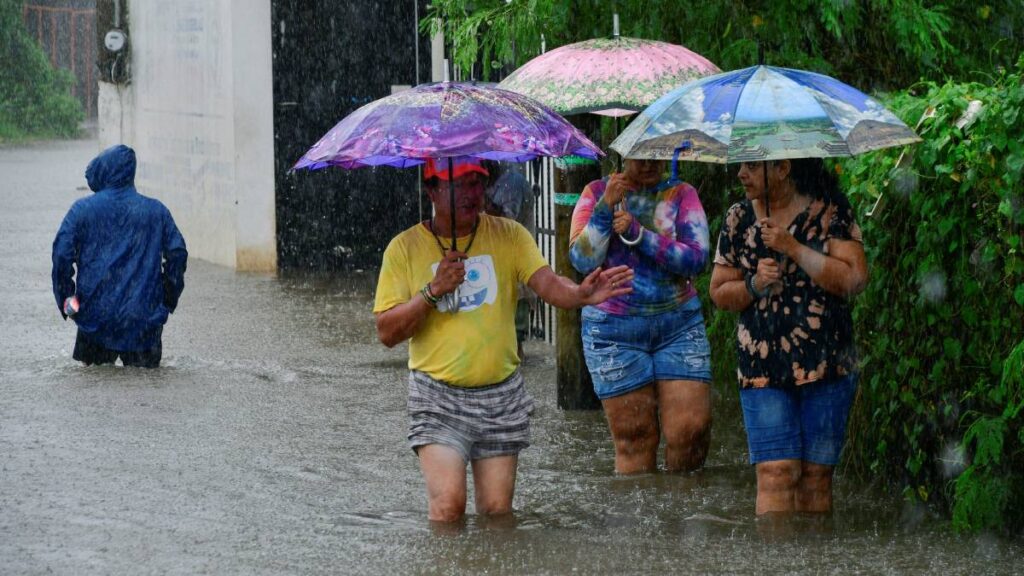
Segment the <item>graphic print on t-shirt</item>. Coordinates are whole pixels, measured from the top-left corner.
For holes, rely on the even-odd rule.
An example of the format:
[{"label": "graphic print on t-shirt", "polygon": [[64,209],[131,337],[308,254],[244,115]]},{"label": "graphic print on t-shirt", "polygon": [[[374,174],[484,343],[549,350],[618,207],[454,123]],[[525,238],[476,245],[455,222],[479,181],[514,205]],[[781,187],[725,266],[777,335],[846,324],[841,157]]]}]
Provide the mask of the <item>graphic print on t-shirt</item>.
[{"label": "graphic print on t-shirt", "polygon": [[[466,276],[464,281],[458,289],[459,301],[459,307],[458,312],[470,312],[485,304],[493,304],[497,298],[498,287],[494,264],[490,255],[470,256],[465,262]],[[446,311],[447,305],[443,298],[437,307],[442,311]],[[434,263],[431,268],[435,274],[439,263]]]}]

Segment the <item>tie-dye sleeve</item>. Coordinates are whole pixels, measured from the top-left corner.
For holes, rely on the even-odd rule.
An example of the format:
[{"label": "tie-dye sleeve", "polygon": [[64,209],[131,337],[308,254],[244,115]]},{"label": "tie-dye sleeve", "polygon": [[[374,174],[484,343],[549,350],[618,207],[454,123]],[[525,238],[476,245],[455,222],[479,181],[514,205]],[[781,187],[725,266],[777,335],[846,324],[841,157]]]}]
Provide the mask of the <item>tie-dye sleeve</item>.
[{"label": "tie-dye sleeve", "polygon": [[[674,238],[669,235],[656,233],[641,226],[635,219],[629,233],[632,238],[638,233],[644,235],[638,247],[642,253],[658,265],[679,276],[692,277],[697,275],[705,268],[710,252],[709,229],[707,219],[696,190],[690,185],[684,183],[674,188],[675,199],[659,204],[659,213],[655,214],[655,221],[672,219],[674,223]],[[675,208],[674,220],[670,211]]]},{"label": "tie-dye sleeve", "polygon": [[575,269],[584,274],[589,273],[603,264],[607,254],[612,231],[613,211],[602,199],[604,190],[604,181],[595,181],[585,187],[571,217],[569,259]]}]

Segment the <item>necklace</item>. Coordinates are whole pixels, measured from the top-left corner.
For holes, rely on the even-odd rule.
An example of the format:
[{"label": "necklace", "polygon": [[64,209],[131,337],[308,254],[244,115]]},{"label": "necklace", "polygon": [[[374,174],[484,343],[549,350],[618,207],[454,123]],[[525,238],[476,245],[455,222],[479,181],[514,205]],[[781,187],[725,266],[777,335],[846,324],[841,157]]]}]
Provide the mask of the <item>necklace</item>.
[{"label": "necklace", "polygon": [[[439,237],[435,231],[435,226],[433,217],[431,217],[429,228],[441,252],[443,257],[450,248],[445,248]],[[472,227],[470,238],[464,252],[468,255],[474,241],[480,220],[478,215]]]}]

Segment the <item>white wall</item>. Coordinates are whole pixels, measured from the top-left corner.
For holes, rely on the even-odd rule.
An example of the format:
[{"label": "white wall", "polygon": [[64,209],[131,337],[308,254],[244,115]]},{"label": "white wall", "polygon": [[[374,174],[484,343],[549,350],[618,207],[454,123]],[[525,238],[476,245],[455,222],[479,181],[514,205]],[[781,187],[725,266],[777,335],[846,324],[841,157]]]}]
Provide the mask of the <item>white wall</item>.
[{"label": "white wall", "polygon": [[158,198],[168,206],[183,233],[192,256],[243,270],[276,272],[276,242],[274,200],[273,133],[270,0],[132,0],[129,7],[132,54],[132,83],[120,89],[108,84],[101,84],[99,117],[102,148],[122,140],[136,149],[139,165],[136,183],[141,193]]}]

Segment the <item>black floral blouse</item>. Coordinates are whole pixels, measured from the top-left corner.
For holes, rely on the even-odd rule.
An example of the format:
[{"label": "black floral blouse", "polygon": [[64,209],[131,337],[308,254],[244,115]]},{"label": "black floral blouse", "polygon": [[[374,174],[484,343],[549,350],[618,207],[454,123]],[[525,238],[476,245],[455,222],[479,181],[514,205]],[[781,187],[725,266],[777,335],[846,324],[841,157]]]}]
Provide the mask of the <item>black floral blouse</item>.
[{"label": "black floral blouse", "polygon": [[[850,305],[844,298],[827,292],[816,284],[793,260],[771,251],[762,242],[752,202],[745,200],[729,208],[720,234],[714,264],[738,268],[746,275],[755,274],[759,258],[771,257],[781,261],[783,273],[782,292],[761,298],[741,312],[737,332],[738,376],[741,387],[786,387],[837,378],[853,372],[857,361],[853,341]],[[806,210],[795,217],[788,230],[800,243],[828,255],[828,239],[862,241],[861,230],[855,221],[852,209],[844,194],[837,192],[811,201]]]}]

